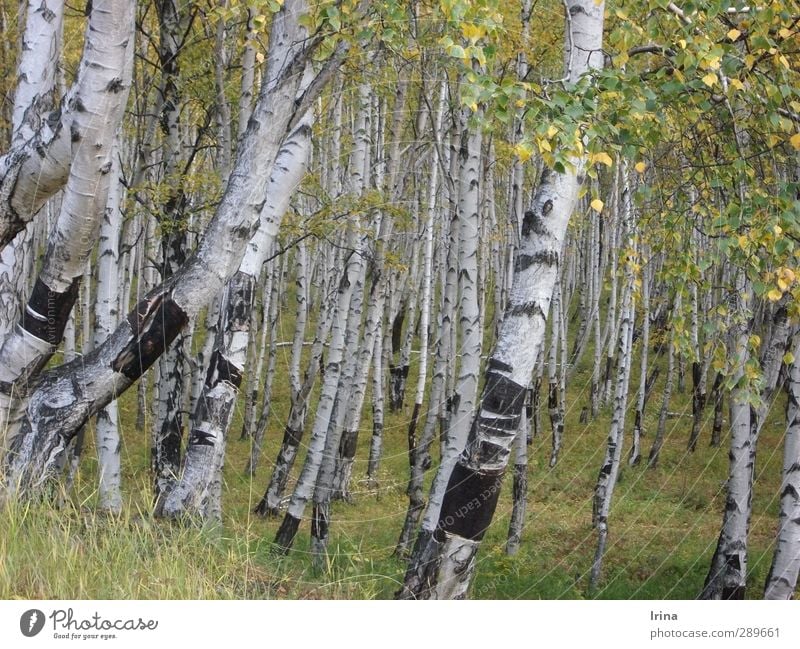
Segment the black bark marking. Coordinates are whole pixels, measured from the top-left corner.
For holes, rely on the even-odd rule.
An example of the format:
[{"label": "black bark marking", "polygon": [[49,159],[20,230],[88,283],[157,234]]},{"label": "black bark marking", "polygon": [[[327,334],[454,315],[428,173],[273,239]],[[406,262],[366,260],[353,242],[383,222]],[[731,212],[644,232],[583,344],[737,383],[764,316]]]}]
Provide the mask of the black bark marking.
[{"label": "black bark marking", "polygon": [[275,537],[275,544],[280,552],[284,554],[288,554],[300,524],[300,519],[294,517],[287,512]]},{"label": "black bark marking", "polygon": [[542,235],[547,233],[543,226],[542,221],[533,210],[527,210],[524,215],[522,225],[521,232],[523,238],[529,237],[532,234]]},{"label": "black bark marking", "polygon": [[206,387],[211,388],[224,381],[228,382],[238,389],[240,387],[243,378],[241,370],[233,364],[218,350],[214,350],[210,362],[206,380]]},{"label": "black bark marking", "polygon": [[499,360],[495,358],[490,358],[488,362],[488,369],[493,369],[504,372],[510,372],[514,369],[511,365]]},{"label": "black bark marking", "polygon": [[146,298],[139,303],[128,317],[128,321],[132,329],[132,339],[118,355],[111,365],[114,371],[121,373],[131,380],[136,380],[155,362],[188,322],[188,317],[181,307],[166,295],[160,294],[152,298]]},{"label": "black bark marking", "polygon": [[342,458],[351,459],[355,457],[357,448],[358,434],[358,430],[352,431],[344,431],[340,440],[339,453]]},{"label": "black bark marking", "polygon": [[115,77],[106,85],[106,90],[115,94],[121,91],[125,87],[121,78]]},{"label": "black bark marking", "polygon": [[780,494],[780,498],[787,496],[791,496],[794,501],[796,502],[800,501],[800,494],[794,485],[790,484],[787,484]]},{"label": "black bark marking", "polygon": [[552,210],[553,206],[553,201],[548,199],[543,205],[542,208],[542,215],[545,216],[549,214]]},{"label": "black bark marking", "polygon": [[46,22],[50,23],[56,16],[55,12],[49,9],[44,1],[42,1],[39,10],[41,13],[42,17]]},{"label": "black bark marking", "polygon": [[76,96],[72,101],[70,105],[71,110],[76,112],[81,113],[86,111],[85,105],[84,105],[80,96]]},{"label": "black bark marking", "polygon": [[197,429],[193,429],[190,438],[189,444],[197,446],[208,446],[213,447],[214,445],[215,436],[208,432]]},{"label": "black bark marking", "polygon": [[470,540],[481,541],[491,522],[498,500],[503,477],[502,473],[482,473],[473,470],[458,462],[453,469],[444,498],[435,534],[436,540],[441,543],[445,541],[445,532],[457,535]]},{"label": "black bark marking", "polygon": [[540,316],[544,318],[545,314],[538,302],[533,301],[528,303],[518,304],[509,304],[506,310],[505,317],[524,315],[529,317]]},{"label": "black bark marking", "polygon": [[549,249],[544,251],[540,251],[532,255],[524,254],[520,254],[516,257],[514,267],[514,272],[520,272],[525,270],[535,264],[539,264],[549,266],[554,266],[558,264],[559,260],[559,254],[555,251]]},{"label": "black bark marking", "polygon": [[37,279],[26,309],[23,311],[22,320],[23,329],[40,339],[45,341],[51,345],[58,345],[62,338],[72,308],[77,298],[80,284],[80,278],[76,278],[65,292],[59,293],[49,288],[41,279]]},{"label": "black bark marking", "polygon": [[304,432],[302,428],[298,429],[294,429],[287,425],[284,430],[284,434],[282,442],[282,445],[287,446],[292,446],[297,447],[300,443]]}]

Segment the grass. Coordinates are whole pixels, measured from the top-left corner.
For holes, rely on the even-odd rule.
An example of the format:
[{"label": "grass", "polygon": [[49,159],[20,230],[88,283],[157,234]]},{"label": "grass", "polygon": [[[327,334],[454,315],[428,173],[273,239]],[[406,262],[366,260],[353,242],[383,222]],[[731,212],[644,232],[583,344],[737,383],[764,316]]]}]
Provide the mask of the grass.
[{"label": "grass", "polygon": [[[273,396],[273,412],[261,464],[253,480],[243,474],[250,442],[239,440],[243,404],[238,408],[229,439],[225,472],[224,519],[220,527],[204,529],[157,520],[149,516],[148,435],[135,429],[136,390],[127,391],[120,399],[126,505],[120,517],[101,516],[94,508],[95,467],[90,434],[74,492],[59,510],[45,504],[11,505],[0,519],[0,597],[76,599],[147,598],[390,598],[403,577],[404,563],[392,554],[406,511],[405,481],[407,476],[406,427],[412,404],[415,366],[408,379],[409,395],[404,412],[387,414],[384,453],[378,489],[369,488],[364,479],[371,426],[368,407],[363,422],[354,474],[355,504],[334,503],[328,566],[315,572],[310,565],[308,524],[302,526],[290,556],[275,557],[270,546],[280,520],[263,520],[251,514],[266,486],[288,412],[288,385],[284,378],[290,349],[280,348]],[[720,527],[727,470],[727,437],[720,449],[709,448],[711,410],[696,454],[684,451],[691,424],[689,390],[675,394],[669,410],[682,415],[670,419],[658,469],[623,467],[615,492],[602,583],[592,598],[691,599],[700,592]],[[503,550],[511,508],[509,478],[479,556],[473,598],[588,598],[587,581],[597,538],[591,526],[591,500],[611,418],[607,408],[589,424],[579,424],[580,409],[588,402],[589,367],[576,370],[569,391],[563,453],[556,468],[548,468],[550,437],[536,436],[529,452],[529,511],[519,554],[508,558]],[[778,504],[784,424],[781,399],[771,409],[759,443],[750,542],[749,596],[759,598],[771,559]],[[648,452],[658,413],[663,372],[647,411],[643,453]],[[291,321],[282,320],[280,340],[291,339]],[[550,431],[545,410],[541,425]]]}]

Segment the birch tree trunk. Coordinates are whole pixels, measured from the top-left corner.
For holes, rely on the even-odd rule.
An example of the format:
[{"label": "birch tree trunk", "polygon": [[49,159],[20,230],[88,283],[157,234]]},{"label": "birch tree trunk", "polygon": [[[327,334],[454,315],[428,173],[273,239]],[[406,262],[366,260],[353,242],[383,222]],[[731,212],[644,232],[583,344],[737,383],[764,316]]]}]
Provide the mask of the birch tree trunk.
[{"label": "birch tree trunk", "polygon": [[[428,552],[428,547],[434,543],[433,534],[445,494],[450,475],[467,442],[472,414],[475,410],[479,376],[482,333],[479,329],[480,315],[477,290],[479,212],[479,181],[481,173],[481,134],[478,128],[468,124],[470,111],[463,108],[460,114],[460,143],[458,151],[458,209],[450,230],[458,228],[458,267],[448,269],[448,275],[457,276],[460,338],[460,344],[455,348],[460,350],[460,362],[448,420],[444,451],[432,487],[422,527],[415,546],[411,566],[416,565]],[[414,522],[407,516],[406,526]]]},{"label": "birch tree trunk", "polygon": [[67,443],[86,420],[132,384],[158,358],[177,335],[214,297],[238,267],[264,202],[265,187],[252,179],[267,178],[282,142],[295,128],[342,59],[346,46],[339,46],[298,102],[298,93],[308,58],[320,41],[304,39],[305,30],[296,21],[306,8],[302,0],[287,0],[273,18],[265,77],[270,82],[264,84],[246,134],[240,143],[236,161],[223,196],[194,254],[170,282],[153,290],[120,325],[107,341],[78,362],[70,363],[44,373],[29,400],[22,427],[6,477],[6,488],[18,495],[35,490],[51,477]]},{"label": "birch tree trunk", "polygon": [[220,328],[211,358],[203,391],[199,399],[180,480],[164,499],[162,514],[172,518],[188,514],[206,518],[214,508],[212,485],[219,478],[224,458],[225,445],[245,367],[254,299],[254,289],[266,256],[274,241],[279,226],[293,193],[305,174],[311,135],[311,115],[310,111],[287,138],[275,161],[268,185],[264,206],[261,212],[259,229],[249,243],[238,271],[228,283],[222,302]]},{"label": "birch tree trunk", "polygon": [[650,339],[650,295],[649,266],[643,271],[642,284],[642,324],[639,386],[637,394],[637,400],[633,431],[633,439],[628,462],[630,466],[637,466],[641,460],[641,439],[644,431],[643,426],[644,411],[647,395],[648,359]]},{"label": "birch tree trunk", "polygon": [[[731,432],[730,465],[726,491],[726,501],[721,532],[700,599],[744,599],[747,571],[747,538],[750,522],[754,465],[754,458],[751,450],[754,443],[754,413],[748,399],[747,389],[737,385],[730,392],[730,410]],[[736,306],[736,314],[731,331],[731,341],[736,359],[736,367],[732,380],[738,383],[744,373],[744,369],[749,357],[748,342],[750,333],[749,316],[749,306],[746,296],[752,292],[744,271],[739,270],[733,296]]]},{"label": "birch tree trunk", "polygon": [[779,523],[776,538],[774,555],[766,582],[764,599],[791,599],[796,589],[800,564],[800,338],[795,334],[794,359],[790,364],[787,385],[786,421],[787,425],[784,446],[782,481],[781,485]]},{"label": "birch tree trunk", "polygon": [[[119,288],[116,266],[119,258],[119,243],[122,227],[122,195],[119,153],[115,146],[111,155],[111,181],[108,203],[100,230],[97,269],[97,299],[95,307],[94,334],[94,345],[99,345],[111,334],[118,324],[119,313],[117,301]],[[114,513],[121,511],[122,505],[120,465],[120,437],[118,423],[118,410],[116,401],[112,401],[107,407],[99,411],[96,418],[95,433],[99,478],[98,491],[98,507],[102,510]]]},{"label": "birch tree trunk", "polygon": [[[160,88],[162,111],[159,121],[162,133],[162,182],[168,187],[163,207],[157,213],[162,232],[160,273],[162,282],[170,279],[186,261],[187,230],[184,218],[188,196],[183,188],[184,146],[180,116],[183,101],[178,88],[180,71],[179,60],[192,15],[175,0],[157,0],[156,5],[159,23],[158,55],[162,79]],[[191,332],[180,334],[158,362],[158,380],[155,387],[155,408],[151,444],[151,464],[155,509],[160,510],[160,501],[174,486],[180,471],[184,427],[182,397],[184,389],[184,376],[183,369]]]},{"label": "birch tree trunk", "polygon": [[[485,384],[479,407],[467,415],[474,417],[466,448],[453,469],[438,518],[433,547],[417,570],[410,568],[401,597],[452,599],[465,597],[473,575],[478,548],[494,514],[502,478],[521,419],[525,394],[544,338],[547,316],[567,227],[583,177],[583,160],[573,160],[573,170],[561,174],[545,170],[535,193],[532,208],[523,218],[519,253],[515,262],[514,279],[496,344],[489,358]],[[571,38],[565,55],[567,75],[573,84],[585,73],[603,66],[602,46],[604,3],[597,4],[592,0],[567,0],[566,7]]]},{"label": "birch tree trunk", "polygon": [[599,473],[595,491],[593,511],[593,524],[598,532],[598,542],[590,576],[589,592],[595,591],[599,582],[609,531],[609,517],[613,493],[620,471],[632,358],[632,343],[635,315],[634,283],[635,279],[634,264],[636,263],[634,221],[631,191],[628,181],[627,165],[624,161],[621,165],[625,186],[623,193],[623,211],[625,215],[625,229],[628,235],[625,285],[623,291],[621,310],[622,317],[618,342],[618,363],[612,420],[609,432],[605,459]]},{"label": "birch tree trunk", "polygon": [[526,415],[526,409],[523,409],[520,426],[516,436],[515,445],[515,462],[513,472],[512,503],[512,510],[506,546],[506,554],[512,556],[518,553],[524,528],[527,506],[527,495],[528,485],[527,472],[528,468],[527,445],[527,439],[529,432],[529,421]]},{"label": "birch tree trunk", "polygon": [[420,330],[420,362],[413,410],[407,433],[409,454],[410,472],[407,488],[409,503],[405,521],[395,553],[402,556],[408,553],[410,544],[425,505],[423,493],[424,472],[430,464],[429,449],[433,441],[436,419],[435,415],[443,392],[443,364],[438,354],[430,400],[429,413],[418,443],[416,433],[419,417],[424,398],[427,375],[430,314],[433,284],[432,280],[434,220],[438,187],[440,133],[446,98],[447,83],[441,82],[438,111],[431,124],[436,142],[431,154],[432,156],[424,240],[422,299]]},{"label": "birch tree trunk", "polygon": [[[12,146],[22,146],[26,140],[36,137],[46,114],[55,107],[56,77],[61,46],[63,17],[63,1],[38,2],[31,0],[27,2],[25,30],[22,36],[12,117]],[[34,236],[33,227],[29,226],[22,231],[0,251],[0,343],[20,318],[23,298],[29,274],[26,270],[30,263]]]},{"label": "birch tree trunk", "polygon": [[[341,378],[348,375],[350,368],[347,343],[355,342],[352,338],[348,341],[348,330],[360,325],[360,297],[356,298],[358,302],[358,325],[350,322],[351,302],[363,276],[363,239],[357,228],[356,214],[351,214],[348,220],[346,249],[350,252],[337,290],[330,345],[315,420],[306,458],[282,523],[276,535],[275,544],[285,553],[291,549],[307,503],[314,498],[314,522],[312,526],[312,537],[320,541],[323,551],[327,538],[329,485],[325,484],[327,477],[325,473],[318,490],[318,480],[327,456],[334,461],[338,446],[336,418],[336,405],[343,406],[337,399]],[[354,127],[355,144],[351,158],[350,192],[355,196],[360,196],[364,190],[368,155],[370,88],[366,83],[359,86],[359,106]]]},{"label": "birch tree trunk", "polygon": [[111,156],[113,141],[123,113],[130,84],[133,47],[133,6],[126,0],[107,0],[93,5],[88,28],[87,45],[92,51],[82,60],[78,90],[74,98],[83,108],[73,117],[71,137],[74,157],[57,222],[50,236],[47,252],[35,285],[20,321],[3,341],[0,350],[0,427],[12,447],[19,433],[31,381],[51,358],[60,343],[71,311],[79,295],[80,281],[97,238],[106,205],[111,179]]}]

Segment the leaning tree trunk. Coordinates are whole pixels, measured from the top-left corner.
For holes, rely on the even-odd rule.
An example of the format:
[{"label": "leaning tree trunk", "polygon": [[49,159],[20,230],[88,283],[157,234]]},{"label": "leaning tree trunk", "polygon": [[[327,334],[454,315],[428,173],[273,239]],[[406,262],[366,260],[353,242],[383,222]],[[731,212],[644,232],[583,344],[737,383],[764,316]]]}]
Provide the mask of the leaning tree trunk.
[{"label": "leaning tree trunk", "polygon": [[735,374],[732,378],[736,383],[730,394],[731,445],[729,454],[730,460],[729,474],[726,490],[726,500],[721,531],[700,599],[744,599],[747,571],[747,539],[750,521],[754,470],[754,458],[751,450],[754,443],[754,412],[749,402],[747,387],[738,386],[749,357],[748,349],[750,332],[747,295],[752,290],[741,269],[734,292],[737,307],[735,319],[732,328],[732,343],[736,360]]},{"label": "leaning tree trunk", "polygon": [[218,481],[224,458],[224,449],[245,367],[254,299],[255,284],[295,188],[303,178],[310,146],[311,116],[310,111],[288,137],[275,161],[260,219],[259,229],[249,244],[239,269],[227,285],[222,302],[220,327],[210,361],[205,384],[199,399],[180,480],[164,499],[161,511],[165,516],[175,517],[187,514],[205,517],[216,510],[212,485]]},{"label": "leaning tree trunk", "polygon": [[[406,576],[402,597],[449,599],[465,597],[474,573],[476,556],[480,543],[494,515],[502,479],[520,423],[526,390],[545,335],[546,322],[568,223],[575,205],[583,174],[583,159],[573,159],[572,169],[564,173],[545,171],[536,191],[531,210],[526,213],[522,223],[519,253],[514,265],[514,279],[496,344],[489,358],[484,389],[479,405],[469,416],[474,417],[466,448],[453,469],[438,518],[432,548],[418,566],[412,566]],[[602,45],[604,3],[597,4],[592,0],[566,0],[573,36],[566,57],[570,81],[575,83],[584,73],[603,66]]]},{"label": "leaning tree trunk", "polygon": [[239,143],[236,160],[223,196],[194,254],[170,282],[155,289],[143,299],[106,341],[87,356],[44,373],[30,397],[10,467],[5,476],[6,488],[18,496],[38,490],[53,476],[67,444],[88,418],[123,392],[151,366],[175,338],[211,301],[238,268],[265,201],[265,184],[253,180],[268,177],[281,144],[296,127],[340,63],[347,48],[346,44],[337,45],[336,50],[298,102],[303,69],[320,41],[305,39],[305,29],[297,22],[307,6],[302,0],[287,0],[273,18],[264,84],[244,138]]},{"label": "leaning tree trunk", "polygon": [[781,485],[779,523],[773,559],[766,582],[764,599],[791,599],[796,589],[800,567],[800,336],[794,348],[794,357],[790,365],[787,386],[786,420],[787,425],[784,443],[783,476]]},{"label": "leaning tree trunk", "polygon": [[[451,229],[458,228],[458,266],[457,270],[460,341],[460,364],[448,421],[445,448],[432,487],[422,527],[416,542],[411,563],[411,572],[429,552],[428,548],[434,543],[434,528],[439,515],[450,475],[467,442],[471,416],[476,406],[480,367],[482,333],[479,329],[480,313],[478,305],[477,260],[479,223],[479,180],[481,173],[481,133],[477,129],[468,127],[469,111],[461,109],[461,143],[457,154],[459,163],[457,220],[451,221]],[[456,273],[456,268],[448,269],[448,275]],[[407,515],[406,526],[411,518]]]},{"label": "leaning tree trunk", "polygon": [[593,524],[598,532],[598,542],[590,574],[589,590],[594,593],[599,582],[609,533],[609,518],[612,498],[621,466],[622,449],[628,400],[629,383],[632,363],[632,343],[635,315],[634,281],[635,247],[635,233],[631,189],[628,182],[627,166],[623,161],[622,170],[625,186],[623,193],[623,209],[625,216],[625,227],[628,235],[627,248],[630,256],[626,261],[626,279],[622,301],[621,312],[622,319],[618,339],[618,363],[612,420],[608,437],[606,455],[600,470],[596,486],[593,507]]},{"label": "leaning tree trunk", "polygon": [[[112,152],[111,184],[108,203],[101,225],[97,267],[97,292],[94,327],[95,345],[101,344],[117,326],[119,313],[117,305],[119,287],[116,267],[119,257],[119,243],[122,227],[122,192],[119,153],[116,147]],[[98,485],[98,506],[101,510],[116,513],[122,509],[120,462],[120,441],[117,404],[115,400],[97,414],[95,428],[95,443],[97,455],[99,480]]]},{"label": "leaning tree trunk", "polygon": [[528,473],[527,439],[529,432],[529,420],[526,415],[526,409],[523,409],[520,426],[515,440],[515,462],[513,472],[512,501],[513,501],[506,546],[506,554],[511,555],[517,554],[521,543],[521,539],[524,528],[527,507]]},{"label": "leaning tree trunk", "polygon": [[57,349],[73,307],[78,298],[81,278],[97,239],[110,188],[112,144],[122,117],[130,86],[133,46],[133,6],[125,0],[109,0],[94,5],[87,30],[93,36],[86,39],[92,51],[82,62],[76,101],[82,102],[84,108],[73,117],[71,141],[75,152],[58,219],[48,241],[48,250],[27,305],[19,323],[3,341],[0,350],[0,426],[11,448],[16,445],[15,438],[21,431],[30,388],[29,382],[36,377]]},{"label": "leaning tree trunk", "polygon": [[[292,495],[289,506],[275,539],[276,546],[286,553],[290,550],[307,504],[313,497],[315,520],[312,530],[313,537],[325,541],[327,537],[327,503],[323,501],[329,494],[317,490],[318,479],[327,453],[335,455],[339,443],[332,444],[332,439],[337,433],[335,405],[342,409],[343,403],[337,399],[342,379],[351,359],[346,356],[348,339],[347,335],[350,323],[351,303],[363,277],[364,259],[363,237],[358,231],[356,214],[351,214],[347,224],[346,249],[350,252],[337,290],[328,355],[312,433],[303,467]],[[359,86],[359,106],[354,127],[355,145],[351,157],[350,192],[360,198],[365,188],[365,176],[367,172],[370,100],[370,88],[366,83]]]}]

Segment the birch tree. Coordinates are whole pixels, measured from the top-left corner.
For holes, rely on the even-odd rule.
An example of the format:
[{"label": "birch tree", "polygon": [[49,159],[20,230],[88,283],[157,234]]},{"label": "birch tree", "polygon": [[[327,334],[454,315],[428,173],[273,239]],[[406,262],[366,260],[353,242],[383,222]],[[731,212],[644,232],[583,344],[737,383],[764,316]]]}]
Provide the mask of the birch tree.
[{"label": "birch tree", "polygon": [[[477,411],[468,415],[474,417],[466,448],[453,468],[436,526],[435,548],[421,564],[421,570],[408,570],[403,593],[407,597],[449,599],[465,597],[474,572],[477,550],[495,511],[502,478],[520,422],[525,395],[544,336],[548,310],[567,227],[583,176],[583,160],[575,157],[572,169],[563,173],[546,170],[536,190],[531,208],[523,217],[519,252],[515,262],[513,284],[496,343],[488,361],[485,384]],[[604,4],[586,0],[568,0],[566,4],[569,47],[565,48],[566,76],[571,83],[603,65],[602,44]]]},{"label": "birch tree", "polygon": [[297,23],[305,8],[304,3],[287,1],[272,19],[270,53],[266,60],[265,83],[243,139],[223,197],[195,252],[174,278],[145,297],[104,343],[78,362],[69,363],[44,373],[29,398],[6,478],[7,485],[18,494],[31,490],[52,476],[56,461],[62,456],[66,443],[89,417],[130,386],[158,358],[177,335],[218,292],[240,263],[264,202],[265,183],[253,183],[252,178],[267,178],[283,140],[298,124],[341,60],[340,51],[324,65],[298,103],[297,98],[307,60],[321,39],[304,40],[305,28]]}]

